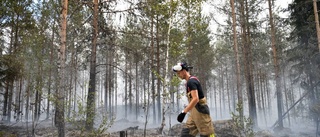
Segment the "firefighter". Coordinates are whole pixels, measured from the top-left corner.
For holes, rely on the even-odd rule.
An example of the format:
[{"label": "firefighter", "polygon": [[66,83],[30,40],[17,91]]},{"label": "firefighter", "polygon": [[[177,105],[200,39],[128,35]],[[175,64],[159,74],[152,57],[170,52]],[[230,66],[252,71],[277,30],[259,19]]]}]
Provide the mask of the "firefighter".
[{"label": "firefighter", "polygon": [[188,100],[189,103],[178,116],[177,119],[180,123],[183,121],[187,113],[189,113],[189,116],[184,127],[181,132],[181,137],[194,137],[198,134],[200,134],[200,137],[214,137],[214,129],[206,99],[202,90],[202,88],[200,82],[198,78],[190,75],[189,70],[193,68],[190,66],[185,62],[181,63],[176,64],[178,65],[173,66],[173,71],[176,72],[177,76],[182,79],[184,79],[187,81],[186,86],[186,93]]}]

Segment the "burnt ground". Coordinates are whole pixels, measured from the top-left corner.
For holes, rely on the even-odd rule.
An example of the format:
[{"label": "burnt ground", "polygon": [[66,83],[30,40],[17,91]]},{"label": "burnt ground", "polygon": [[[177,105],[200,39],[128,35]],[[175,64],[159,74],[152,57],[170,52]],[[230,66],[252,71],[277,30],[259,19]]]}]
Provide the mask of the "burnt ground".
[{"label": "burnt ground", "polygon": [[[120,137],[120,133],[121,134],[127,137],[142,137],[146,132],[146,137],[167,137],[169,136],[174,137],[178,137],[182,127],[183,127],[183,124],[176,124],[172,126],[171,130],[165,129],[164,128],[163,133],[159,133],[159,128],[150,124],[149,124],[145,132],[144,127],[144,123],[135,122],[131,122],[126,120],[120,120],[114,122],[107,130],[98,132],[85,132],[84,128],[84,123],[75,123],[81,128],[75,128],[70,124],[66,124],[66,137],[73,137],[75,136],[80,137],[94,136],[111,137]],[[16,123],[6,124],[0,122],[0,137],[28,137],[33,135],[37,137],[55,137],[58,135],[57,128],[54,127],[51,120],[46,121],[42,121],[35,125],[34,131],[32,128],[32,123],[24,123],[20,122]],[[271,130],[262,129],[255,131],[255,137],[316,137],[315,130],[316,128],[312,126],[307,126],[295,128],[285,128],[277,131]],[[238,135],[233,131],[232,126],[230,120],[221,120],[217,121],[214,121],[215,125],[216,137],[237,137]]]}]

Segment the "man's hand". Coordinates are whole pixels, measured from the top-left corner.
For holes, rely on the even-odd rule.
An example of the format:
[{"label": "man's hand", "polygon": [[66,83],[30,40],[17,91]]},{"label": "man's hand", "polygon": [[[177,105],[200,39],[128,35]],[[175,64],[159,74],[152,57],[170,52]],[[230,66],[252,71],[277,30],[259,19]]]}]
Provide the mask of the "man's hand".
[{"label": "man's hand", "polygon": [[181,123],[183,121],[186,114],[183,110],[178,116],[177,119],[177,121]]}]

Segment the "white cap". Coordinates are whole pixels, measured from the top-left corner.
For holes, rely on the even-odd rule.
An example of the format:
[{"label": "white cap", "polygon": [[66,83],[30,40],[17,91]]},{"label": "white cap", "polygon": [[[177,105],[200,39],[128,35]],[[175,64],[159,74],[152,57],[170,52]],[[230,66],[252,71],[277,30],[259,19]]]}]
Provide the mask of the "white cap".
[{"label": "white cap", "polygon": [[178,63],[177,65],[173,66],[173,68],[172,68],[174,72],[181,71],[182,69],[182,63]]},{"label": "white cap", "polygon": [[172,67],[174,68],[172,68],[174,72],[180,71],[184,69],[187,71],[190,69],[194,68],[192,67],[187,65],[187,63],[176,63],[178,64]]}]

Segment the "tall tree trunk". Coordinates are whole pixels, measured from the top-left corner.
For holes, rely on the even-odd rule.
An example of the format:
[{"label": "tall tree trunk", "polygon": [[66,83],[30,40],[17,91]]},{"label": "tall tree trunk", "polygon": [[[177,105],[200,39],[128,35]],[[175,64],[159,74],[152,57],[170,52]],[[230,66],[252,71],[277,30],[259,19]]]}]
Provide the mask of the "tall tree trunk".
[{"label": "tall tree trunk", "polygon": [[[148,72],[143,74],[144,76],[144,83],[148,83],[147,84],[143,84],[144,86],[144,92],[145,96],[144,103],[145,101],[144,106],[145,117],[144,130],[144,134],[143,132],[144,137],[146,137],[147,127],[149,115],[150,105],[150,81],[149,83],[150,79],[150,73],[151,71],[149,69],[145,68],[144,69],[143,73],[144,72]],[[149,61],[146,61],[144,64],[145,67],[147,64],[150,64]]]},{"label": "tall tree trunk", "polygon": [[136,73],[135,79],[136,77],[135,81],[136,79],[135,85],[136,99],[136,106],[135,108],[136,120],[138,120],[139,112],[139,86],[138,88],[139,84],[139,80],[138,69],[138,63],[139,63],[137,55],[138,54],[136,51],[135,56],[136,56],[135,61],[136,59],[135,68],[135,75]]},{"label": "tall tree trunk", "polygon": [[[243,104],[243,100],[241,87],[240,80],[240,69],[239,56],[237,40],[236,22],[236,18],[235,7],[234,0],[230,0],[231,5],[232,9],[232,20],[233,36],[233,41],[234,47],[233,45],[235,61],[236,71],[236,78],[237,88],[238,102],[239,104]],[[239,113],[241,122],[243,119],[243,111],[242,111],[240,112]]]},{"label": "tall tree trunk", "polygon": [[[287,89],[286,82],[285,74],[286,68],[287,67],[283,67],[282,72],[282,76],[283,84],[284,88],[283,86],[284,92],[285,102],[285,106],[282,107],[286,107],[286,110],[290,109],[289,108],[289,92],[288,94],[289,89]],[[289,128],[291,125],[290,113],[288,113],[288,117],[287,117],[288,119]]]},{"label": "tall tree trunk", "polygon": [[245,7],[246,11],[245,16],[246,20],[247,38],[247,50],[248,56],[247,61],[249,69],[248,77],[249,87],[248,86],[249,90],[248,89],[249,93],[249,116],[253,121],[253,127],[257,127],[258,125],[257,115],[256,104],[256,100],[255,93],[253,72],[254,68],[252,58],[253,60],[252,49],[251,38],[251,34],[249,22],[249,15],[248,0],[245,0]]},{"label": "tall tree trunk", "polygon": [[56,126],[58,129],[58,136],[60,137],[64,137],[65,135],[65,116],[64,114],[65,110],[64,106],[65,86],[65,65],[66,57],[65,59],[66,45],[66,36],[67,20],[68,0],[63,0],[62,3],[61,23],[60,37],[61,39],[59,57],[60,69],[58,83],[59,83],[57,95],[56,106],[55,117],[56,115]]},{"label": "tall tree trunk", "polygon": [[49,119],[50,111],[50,99],[51,93],[52,77],[52,71],[53,61],[54,45],[54,41],[55,35],[54,35],[55,33],[54,32],[55,28],[53,24],[52,33],[51,41],[50,52],[50,59],[49,63],[50,63],[49,71],[48,88],[47,103],[46,115],[46,119]]},{"label": "tall tree trunk", "polygon": [[223,91],[223,73],[222,69],[223,65],[221,65],[219,71],[219,82],[220,80],[219,85],[219,103],[220,107],[219,105],[220,111],[219,109],[220,114],[220,118],[222,118],[222,114],[223,110],[221,109],[223,109],[222,105],[222,101],[223,95],[222,97]]},{"label": "tall tree trunk", "polygon": [[267,109],[265,105],[266,99],[264,98],[266,98],[264,93],[266,93],[265,87],[264,84],[264,76],[263,76],[264,74],[261,70],[260,68],[259,73],[259,80],[260,86],[261,92],[260,90],[261,95],[261,99],[262,107],[263,115],[265,122],[265,123],[267,127],[267,122],[266,109]]},{"label": "tall tree trunk", "polygon": [[247,1],[245,0],[241,0],[240,3],[241,23],[242,34],[243,46],[242,50],[243,50],[244,57],[243,59],[244,63],[244,67],[246,82],[246,86],[248,99],[249,113],[249,117],[252,119],[253,123],[253,127],[256,127],[257,125],[257,119],[256,108],[255,95],[253,79],[252,72],[252,62],[251,58],[252,58],[251,52],[251,48],[249,35],[250,35],[248,23],[248,14]]},{"label": "tall tree trunk", "polygon": [[109,54],[108,59],[108,63],[109,65],[107,73],[108,71],[108,75],[109,77],[107,79],[108,87],[107,91],[108,89],[108,105],[109,103],[108,110],[109,108],[108,112],[110,113],[109,118],[111,119],[113,114],[112,113],[113,104],[112,106],[113,99],[112,101],[113,97],[112,95],[113,93],[113,79],[112,81],[113,77],[113,67],[109,66],[112,64],[113,64],[113,53],[112,48],[114,47],[111,47],[108,56]]},{"label": "tall tree trunk", "polygon": [[[118,106],[117,101],[118,103],[118,87],[117,80],[118,82],[118,78],[117,74],[118,76],[118,72],[115,68],[114,70],[114,79],[115,77],[114,82],[114,96],[115,100],[114,103],[115,101],[114,108],[114,113],[117,114]],[[117,53],[115,53],[116,55],[115,54],[115,59],[114,63],[115,65],[118,64],[119,57]]]},{"label": "tall tree trunk", "polygon": [[69,89],[67,90],[69,90],[68,99],[66,101],[68,102],[67,109],[68,107],[67,117],[70,118],[72,109],[72,102],[73,98],[72,100],[73,95],[72,97],[73,93],[72,95],[73,87],[73,82],[74,80],[73,79],[75,71],[76,73],[75,68],[76,68],[75,65],[75,51],[74,46],[76,46],[72,44],[71,51],[71,64],[69,68],[70,72],[68,73],[70,73],[70,77],[69,81],[70,81],[69,85]]},{"label": "tall tree trunk", "polygon": [[42,86],[43,88],[42,80],[43,82],[42,77],[42,65],[41,61],[39,61],[38,66],[38,73],[36,77],[36,85],[35,92],[36,90],[35,99],[34,105],[35,103],[34,116],[34,120],[37,121],[39,120],[40,114],[41,99],[42,93]]},{"label": "tall tree trunk", "polygon": [[[35,95],[34,110],[34,115],[33,113],[34,117],[33,119],[36,121],[38,121],[38,116],[39,118],[38,114],[38,110],[39,104],[38,105],[39,100],[39,96],[40,92],[39,94],[40,90],[39,92],[40,88],[39,90],[40,81],[39,83],[39,78],[37,78],[37,80],[36,85],[37,83],[35,91],[36,92]],[[37,77],[39,77],[38,75]]]},{"label": "tall tree trunk", "polygon": [[225,77],[224,68],[222,67],[224,67],[222,64],[221,71],[221,96],[220,100],[222,107],[222,114],[226,112],[226,108],[225,93]]},{"label": "tall tree trunk", "polygon": [[[115,86],[115,82],[116,84],[115,77],[116,77],[115,74],[115,68],[113,67],[109,68],[111,69],[111,79],[112,77],[111,82],[110,86],[111,84],[111,90],[112,100],[111,107],[112,105],[110,113],[113,114],[110,116],[115,117],[112,115],[115,115],[114,110],[116,102],[114,101],[116,96],[115,95],[115,89],[116,91]],[[109,64],[114,64],[114,57],[115,51],[112,50],[113,51],[112,54],[111,60],[113,62]]]},{"label": "tall tree trunk", "polygon": [[96,51],[98,32],[98,0],[94,0],[93,3],[94,8],[93,9],[94,13],[93,18],[93,30],[92,45],[91,50],[90,67],[89,86],[87,100],[87,107],[86,128],[87,130],[91,130],[93,129],[95,114],[95,101],[96,87],[95,82],[96,84]]},{"label": "tall tree trunk", "polygon": [[156,22],[157,20],[156,25],[156,44],[157,48],[156,55],[156,61],[157,65],[156,65],[157,81],[157,103],[158,117],[158,121],[156,122],[160,123],[161,113],[161,82],[162,84],[161,80],[160,75],[161,77],[160,72],[160,45],[159,28],[159,23],[158,14],[156,17]]},{"label": "tall tree trunk", "polygon": [[129,63],[129,90],[128,88],[129,92],[129,113],[132,114],[133,110],[132,111],[133,107],[133,100],[132,85],[132,76],[131,78],[132,74],[132,61],[130,58]]},{"label": "tall tree trunk", "polygon": [[74,86],[73,102],[73,112],[76,112],[77,103],[76,105],[77,101],[77,84],[78,78],[77,71],[78,73],[77,66],[78,65],[77,62],[78,59],[76,55],[75,57],[75,69],[74,67],[75,71]]},{"label": "tall tree trunk", "polygon": [[282,110],[282,98],[281,85],[281,81],[279,73],[279,66],[277,56],[276,40],[275,37],[275,29],[273,21],[273,13],[272,9],[271,0],[268,0],[269,10],[270,23],[271,29],[271,40],[273,55],[273,61],[275,72],[276,87],[277,101],[278,115],[279,127],[280,129],[283,128]]},{"label": "tall tree trunk", "polygon": [[7,120],[8,106],[9,92],[9,84],[7,80],[5,83],[5,89],[4,98],[3,113],[4,119]]},{"label": "tall tree trunk", "polygon": [[218,119],[218,113],[217,100],[217,89],[216,80],[214,77],[213,81],[213,85],[214,89],[213,88],[214,94],[214,102],[215,106],[214,104],[215,112],[214,110],[216,118],[214,119]]},{"label": "tall tree trunk", "polygon": [[[168,77],[169,65],[169,59],[170,41],[170,36],[172,21],[172,17],[171,17],[173,13],[173,7],[170,7],[169,14],[168,28],[166,42],[166,48],[165,65],[164,75],[163,88],[163,94],[165,94],[162,101],[162,110],[163,114],[162,117],[161,126],[159,132],[162,133],[164,128],[166,124],[165,118],[165,114],[166,110],[164,109],[167,109],[164,104],[170,104],[171,101],[167,102],[168,99],[173,101],[172,102],[174,103],[174,99],[173,98],[174,94],[171,92],[173,94],[167,93],[169,90],[169,85],[166,85],[170,82],[167,80],[169,76]],[[169,115],[169,128],[171,128],[171,112]],[[171,2],[172,4],[173,0],[169,0],[165,2]],[[173,110],[174,110],[174,107],[168,109]],[[171,85],[170,88],[172,87]],[[170,108],[170,105],[169,106]]]},{"label": "tall tree trunk", "polygon": [[260,73],[260,69],[258,69],[256,74],[255,79],[256,85],[255,83],[256,91],[255,89],[256,93],[256,97],[257,101],[258,111],[262,110],[261,99],[261,93],[260,80],[260,76],[259,78]]},{"label": "tall tree trunk", "polygon": [[9,85],[8,100],[8,105],[7,116],[7,120],[10,124],[11,118],[11,114],[13,99],[13,91],[14,93],[13,87],[14,81],[12,80],[10,80]]},{"label": "tall tree trunk", "polygon": [[150,60],[151,60],[151,87],[153,104],[153,123],[156,124],[156,108],[155,95],[156,97],[155,88],[155,76],[153,70],[154,72],[154,39],[153,32],[154,34],[153,30],[154,31],[153,27],[154,25],[154,20],[152,15],[151,22],[151,47],[150,51],[151,50]]},{"label": "tall tree trunk", "polygon": [[[105,57],[106,57],[105,62],[107,64],[105,68],[105,74],[104,89],[104,108],[107,113],[108,109],[109,106],[108,105],[109,103],[108,104],[109,98],[108,100],[109,94],[108,96],[109,92],[109,80],[110,76],[109,75],[109,71],[110,65],[108,65],[109,61],[109,53],[110,55],[109,51],[107,51]],[[126,78],[126,74],[125,76],[125,80],[127,80]],[[125,86],[126,87],[127,83],[126,81]],[[125,89],[125,94],[126,92],[126,88]]]},{"label": "tall tree trunk", "polygon": [[[127,120],[128,116],[127,118],[128,114],[128,74],[125,74],[125,99],[124,97],[125,105],[125,117]],[[125,57],[126,55],[125,64],[125,72],[128,72],[128,56],[126,52]]]},{"label": "tall tree trunk", "polygon": [[[176,96],[177,108],[178,111],[180,108],[180,102],[179,104],[180,100],[179,102],[180,96],[180,92],[177,86],[176,90],[177,90]],[[213,89],[213,91],[214,91],[214,90]]]},{"label": "tall tree trunk", "polygon": [[[20,121],[20,115],[21,117],[23,107],[21,106],[24,106],[20,104],[23,104],[24,101],[22,100],[23,98],[21,97],[22,93],[23,79],[24,78],[20,78],[19,81],[19,88],[17,100],[16,105],[17,103],[16,109],[15,109],[17,114],[17,118],[16,121]],[[22,118],[21,119],[22,121]]]},{"label": "tall tree trunk", "polygon": [[[291,105],[294,104],[295,98],[294,93],[294,89],[295,91],[293,84],[294,86],[294,81],[293,83],[291,76],[290,78],[290,82],[289,80],[290,84],[290,103]],[[298,112],[296,111],[296,107],[294,107],[293,110],[294,113]],[[293,119],[295,120],[296,123],[296,118],[298,117],[294,116],[293,115]]]},{"label": "tall tree trunk", "polygon": [[320,33],[319,20],[318,13],[317,4],[317,0],[313,0],[313,5],[315,20],[317,35],[317,40],[319,51],[320,53]]},{"label": "tall tree trunk", "polygon": [[269,89],[269,85],[268,78],[266,72],[264,72],[264,76],[265,86],[267,96],[266,103],[268,107],[267,108],[268,111],[270,115],[272,114],[271,107],[272,107],[271,102],[271,94]]},{"label": "tall tree trunk", "polygon": [[228,108],[228,112],[231,112],[231,99],[230,98],[232,97],[230,97],[229,82],[229,78],[228,71],[227,67],[225,68],[226,74],[225,78],[226,76],[226,90],[227,94]]},{"label": "tall tree trunk", "polygon": [[29,107],[30,101],[30,91],[31,85],[30,78],[29,76],[27,80],[26,95],[26,101],[25,106],[26,104],[25,111],[25,118],[27,122],[29,119],[28,120],[29,116],[28,118],[29,114],[29,109],[30,105]]}]

